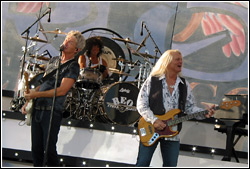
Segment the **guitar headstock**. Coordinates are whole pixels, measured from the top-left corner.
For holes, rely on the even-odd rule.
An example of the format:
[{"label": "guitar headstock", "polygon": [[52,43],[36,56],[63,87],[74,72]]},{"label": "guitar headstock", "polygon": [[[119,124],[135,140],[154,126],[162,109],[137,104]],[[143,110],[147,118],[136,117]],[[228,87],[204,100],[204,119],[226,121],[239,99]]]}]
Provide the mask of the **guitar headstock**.
[{"label": "guitar headstock", "polygon": [[237,106],[237,107],[241,105],[241,102],[238,100],[234,100],[230,101],[225,101],[220,104],[220,108],[223,109],[228,110],[235,106]]}]

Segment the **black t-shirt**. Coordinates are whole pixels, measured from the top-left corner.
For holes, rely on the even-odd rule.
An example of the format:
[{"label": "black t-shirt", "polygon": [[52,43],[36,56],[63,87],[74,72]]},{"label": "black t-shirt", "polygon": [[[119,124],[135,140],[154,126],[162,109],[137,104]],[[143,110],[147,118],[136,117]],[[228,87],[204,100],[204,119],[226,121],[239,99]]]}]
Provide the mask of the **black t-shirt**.
[{"label": "black t-shirt", "polygon": [[[79,70],[80,70],[78,62],[74,60],[68,65],[64,67],[60,70],[57,87],[59,87],[61,84],[63,78],[71,78],[77,80],[77,79],[79,75]],[[54,89],[55,86],[56,74],[42,84],[41,85],[39,91],[44,91],[52,89]],[[64,108],[64,104],[67,94],[64,96],[60,96],[56,97],[54,108],[55,111],[62,111]],[[59,57],[53,57],[49,62],[45,71],[46,74],[50,73],[52,71],[57,68]],[[53,97],[49,98],[37,98],[36,101],[36,106],[52,106],[53,98]]]}]

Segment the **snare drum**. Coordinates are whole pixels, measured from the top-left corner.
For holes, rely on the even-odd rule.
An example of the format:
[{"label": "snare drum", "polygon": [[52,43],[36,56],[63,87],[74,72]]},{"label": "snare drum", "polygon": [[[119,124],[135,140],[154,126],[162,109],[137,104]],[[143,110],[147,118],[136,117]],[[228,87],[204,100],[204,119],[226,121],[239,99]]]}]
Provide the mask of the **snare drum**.
[{"label": "snare drum", "polygon": [[139,89],[135,86],[129,83],[123,82],[117,82],[101,90],[103,94],[100,99],[101,106],[101,113],[104,118],[109,122],[111,121],[113,123],[123,125],[129,125],[134,123],[138,121],[140,117],[140,115],[137,110],[136,107],[136,103],[139,92]]},{"label": "snare drum", "polygon": [[78,79],[76,83],[76,87],[79,87],[89,89],[99,89],[101,84],[102,78],[101,74],[99,70],[95,68],[94,69],[90,68],[83,68],[85,69],[81,69],[80,72]]}]

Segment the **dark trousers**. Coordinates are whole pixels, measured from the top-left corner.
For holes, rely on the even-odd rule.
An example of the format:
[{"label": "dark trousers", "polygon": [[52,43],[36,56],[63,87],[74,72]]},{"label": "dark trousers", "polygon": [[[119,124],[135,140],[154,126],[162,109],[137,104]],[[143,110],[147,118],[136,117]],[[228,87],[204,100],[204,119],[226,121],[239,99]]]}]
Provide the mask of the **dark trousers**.
[{"label": "dark trousers", "polygon": [[[42,111],[34,110],[32,117],[31,134],[32,132],[32,152],[33,162],[34,166],[43,166],[44,154],[46,148],[50,118],[51,111]],[[58,135],[60,128],[62,117],[61,113],[59,112],[54,112],[50,133],[48,150],[47,155],[47,166],[59,166],[59,161],[56,148],[56,144],[58,139]]]},{"label": "dark trousers", "polygon": [[136,166],[139,167],[147,167],[149,166],[154,152],[159,142],[160,142],[160,146],[163,162],[163,167],[176,167],[177,165],[179,153],[180,144],[179,141],[169,141],[165,140],[162,138],[160,138],[155,144],[149,147],[145,146],[140,142],[139,149]]}]

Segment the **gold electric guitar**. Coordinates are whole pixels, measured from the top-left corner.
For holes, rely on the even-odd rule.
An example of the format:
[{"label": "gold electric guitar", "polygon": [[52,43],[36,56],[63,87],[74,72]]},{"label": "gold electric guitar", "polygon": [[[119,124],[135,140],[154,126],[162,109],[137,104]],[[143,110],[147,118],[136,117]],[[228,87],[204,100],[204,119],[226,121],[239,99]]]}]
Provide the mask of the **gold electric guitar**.
[{"label": "gold electric guitar", "polygon": [[[201,115],[204,115],[208,113],[208,110],[206,110],[196,113],[186,115],[176,119],[174,119],[174,116],[182,112],[181,111],[180,109],[173,109],[163,115],[156,115],[156,117],[164,122],[165,122],[166,126],[163,130],[156,130],[150,122],[146,122],[142,116],[140,120],[139,119],[138,128],[140,140],[144,146],[152,146],[159,138],[164,137],[172,137],[176,136],[179,132],[180,131],[173,131],[171,127],[179,123],[189,120],[193,118],[198,117]],[[234,101],[230,101],[222,102],[220,106],[216,106],[213,110],[222,109],[228,110],[230,109],[234,106],[238,106],[242,103],[241,102],[237,100],[232,100]]]},{"label": "gold electric guitar", "polygon": [[[30,100],[26,100],[27,103],[28,101],[27,107],[26,105],[25,111],[27,112],[25,121],[28,126],[32,125],[31,124],[31,120],[33,108],[33,101],[32,99]],[[28,73],[24,71],[24,75],[25,83],[26,93],[29,93],[30,92],[28,80]]]}]

